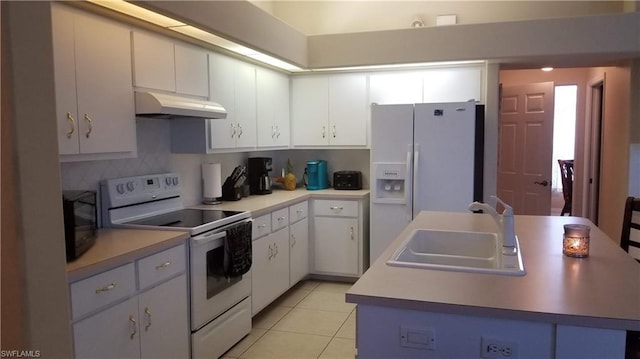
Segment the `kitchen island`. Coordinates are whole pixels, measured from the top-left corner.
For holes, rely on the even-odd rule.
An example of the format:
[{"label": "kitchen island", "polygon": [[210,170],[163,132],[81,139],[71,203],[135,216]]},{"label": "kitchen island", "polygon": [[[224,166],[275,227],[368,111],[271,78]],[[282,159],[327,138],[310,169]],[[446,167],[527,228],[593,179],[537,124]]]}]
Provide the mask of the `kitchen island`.
[{"label": "kitchen island", "polygon": [[[429,357],[448,358],[471,357],[601,358],[624,357],[626,330],[640,330],[640,265],[586,218],[568,217],[515,216],[515,230],[520,242],[526,273],[523,277],[395,267],[387,265],[386,261],[415,229],[496,232],[496,225],[489,215],[465,213],[421,212],[414,220],[392,243],[381,256],[347,293],[346,300],[357,304],[357,345],[359,357]],[[591,225],[590,257],[579,259],[562,255],[563,225],[569,223]]]}]

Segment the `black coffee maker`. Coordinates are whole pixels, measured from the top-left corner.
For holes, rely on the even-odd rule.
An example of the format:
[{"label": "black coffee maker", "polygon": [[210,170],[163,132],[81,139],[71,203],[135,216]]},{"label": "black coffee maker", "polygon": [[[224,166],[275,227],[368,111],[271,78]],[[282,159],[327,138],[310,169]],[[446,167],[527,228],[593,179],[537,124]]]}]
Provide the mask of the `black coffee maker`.
[{"label": "black coffee maker", "polygon": [[263,195],[272,193],[271,186],[271,180],[269,176],[269,172],[272,171],[272,158],[266,157],[254,157],[252,158],[248,158],[248,168],[247,166],[250,194],[254,194]]}]

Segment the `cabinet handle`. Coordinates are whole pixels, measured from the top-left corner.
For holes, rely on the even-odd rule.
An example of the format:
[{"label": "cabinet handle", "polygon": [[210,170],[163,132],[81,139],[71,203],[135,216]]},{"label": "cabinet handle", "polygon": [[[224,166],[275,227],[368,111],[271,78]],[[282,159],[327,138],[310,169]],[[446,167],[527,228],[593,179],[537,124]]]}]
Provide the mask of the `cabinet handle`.
[{"label": "cabinet handle", "polygon": [[145,308],[144,312],[147,319],[147,323],[145,326],[145,331],[149,331],[148,330],[151,326],[152,325],[151,320],[151,314],[149,309],[147,308],[149,307],[145,307]]},{"label": "cabinet handle", "polygon": [[332,127],[333,131],[332,136],[333,134],[333,138],[336,138],[336,127],[334,124]]},{"label": "cabinet handle", "polygon": [[172,264],[171,261],[166,261],[168,262],[165,262],[161,264],[155,266],[156,270],[164,269],[165,268]]},{"label": "cabinet handle", "polygon": [[353,242],[354,239],[354,229],[352,225],[350,228],[350,237]]},{"label": "cabinet handle", "polygon": [[110,284],[104,287],[96,289],[95,292],[97,294],[101,293],[102,292],[106,292],[111,290],[115,288],[116,287],[116,283],[110,283]]},{"label": "cabinet handle", "polygon": [[137,333],[137,323],[133,316],[134,315],[130,315],[129,320],[131,324],[132,331],[130,335],[130,338],[132,341]]},{"label": "cabinet handle", "polygon": [[304,211],[300,209],[299,209],[297,210],[296,211],[297,214],[302,214]]},{"label": "cabinet handle", "polygon": [[231,134],[231,138],[234,138],[236,134],[236,132],[235,123],[231,123],[230,126]]},{"label": "cabinet handle", "polygon": [[272,139],[275,138],[276,134],[276,126],[274,125],[272,125]]},{"label": "cabinet handle", "polygon": [[281,133],[279,129],[279,125],[276,125],[276,139],[278,139]]},{"label": "cabinet handle", "polygon": [[326,138],[326,126],[322,126],[322,137],[323,139]]},{"label": "cabinet handle", "polygon": [[239,129],[238,136],[236,137],[240,138],[243,133],[242,127],[239,123],[237,126],[237,128]]},{"label": "cabinet handle", "polygon": [[280,222],[284,220],[286,218],[284,217],[279,217],[276,219]]},{"label": "cabinet handle", "polygon": [[331,206],[330,209],[333,210],[341,210],[339,211],[343,210],[343,207],[339,206]]},{"label": "cabinet handle", "polygon": [[89,138],[92,131],[92,120],[88,114],[86,114],[85,113],[84,118],[88,126],[88,129],[85,135],[87,139],[88,138]]},{"label": "cabinet handle", "polygon": [[264,228],[268,225],[264,224],[260,224],[256,227],[260,228]]},{"label": "cabinet handle", "polygon": [[66,134],[67,138],[70,139],[75,131],[75,121],[71,113],[67,112],[67,118],[70,123],[69,130]]},{"label": "cabinet handle", "polygon": [[278,248],[276,243],[274,243],[275,252],[274,257],[276,257],[279,252]]},{"label": "cabinet handle", "polygon": [[295,246],[296,242],[295,234],[294,236],[292,233],[291,238],[292,238],[292,242],[291,247],[293,248]]},{"label": "cabinet handle", "polygon": [[270,244],[268,247],[269,254],[268,255],[268,259],[270,260],[274,257],[273,250],[272,246]]}]

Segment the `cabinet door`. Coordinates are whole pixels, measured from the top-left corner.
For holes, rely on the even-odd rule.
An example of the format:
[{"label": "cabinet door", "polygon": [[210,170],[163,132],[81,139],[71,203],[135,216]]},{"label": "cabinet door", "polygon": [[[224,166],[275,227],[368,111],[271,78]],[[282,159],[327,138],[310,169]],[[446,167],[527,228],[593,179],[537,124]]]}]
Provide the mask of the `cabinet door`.
[{"label": "cabinet door", "polygon": [[257,116],[257,141],[258,147],[289,146],[289,81],[288,76],[260,67],[256,67],[256,90],[257,96],[256,100]]},{"label": "cabinet door", "polygon": [[130,31],[126,28],[90,15],[76,15],[75,21],[76,82],[77,86],[80,149],[82,153],[126,152],[136,151],[136,142],[134,100],[132,84]]},{"label": "cabinet door", "polygon": [[371,75],[369,87],[370,89],[370,103],[385,104],[410,104],[422,102],[423,96],[423,87],[422,74],[418,72],[402,72],[400,73],[391,73]]},{"label": "cabinet door", "polygon": [[347,75],[337,75],[329,77],[329,128],[328,132],[330,145],[341,146],[366,146],[367,142],[367,77],[363,74],[349,74]]},{"label": "cabinet door", "polygon": [[236,147],[245,148],[251,148],[256,147],[257,142],[256,105],[256,81],[255,66],[237,60],[235,70],[235,101],[237,128]]},{"label": "cabinet door", "polygon": [[358,275],[358,220],[354,218],[316,217],[314,220],[314,269],[318,272],[351,275]]},{"label": "cabinet door", "polygon": [[133,42],[133,86],[175,92],[176,90],[175,64],[174,53],[174,42],[156,35],[140,32],[133,32],[132,36]]},{"label": "cabinet door", "polygon": [[73,325],[75,358],[140,358],[139,338],[141,329],[138,318],[137,298],[134,297],[109,309],[78,322]]},{"label": "cabinet door", "polygon": [[209,53],[209,70],[210,92],[210,100],[219,103],[226,109],[227,113],[226,119],[209,120],[209,126],[210,130],[209,137],[209,146],[211,150],[220,149],[235,148],[236,117],[235,106],[235,80],[234,69],[236,60],[230,58],[216,53]]},{"label": "cabinet door", "polygon": [[189,354],[190,333],[188,320],[189,316],[187,302],[187,290],[186,275],[183,274],[139,295],[138,305],[140,321],[139,327],[142,358],[187,358]]},{"label": "cabinet door", "polygon": [[424,71],[423,79],[424,83],[423,102],[428,103],[453,102],[465,102],[471,99],[482,101],[482,69],[478,67],[472,68],[462,68],[436,69]]},{"label": "cabinet door", "polygon": [[54,57],[54,69],[56,104],[56,117],[57,119],[59,154],[78,154],[80,150],[79,148],[78,129],[76,81],[75,69],[74,38],[74,18],[73,13],[59,6],[52,6],[53,53]]},{"label": "cabinet door", "polygon": [[328,78],[324,76],[317,76],[315,77],[294,77],[292,80],[292,95],[291,112],[293,144],[297,146],[327,146],[329,133],[328,124]]},{"label": "cabinet door", "polygon": [[207,52],[196,47],[179,44],[175,44],[175,82],[176,92],[182,94],[192,95],[208,97],[209,95],[208,60]]},{"label": "cabinet door", "polygon": [[290,226],[290,286],[293,286],[309,273],[309,258],[308,223],[308,219],[306,218],[295,223]]},{"label": "cabinet door", "polygon": [[286,227],[265,237],[258,239],[253,242],[252,265],[252,312],[254,316],[257,313],[289,288],[289,241],[288,234],[289,228]]}]

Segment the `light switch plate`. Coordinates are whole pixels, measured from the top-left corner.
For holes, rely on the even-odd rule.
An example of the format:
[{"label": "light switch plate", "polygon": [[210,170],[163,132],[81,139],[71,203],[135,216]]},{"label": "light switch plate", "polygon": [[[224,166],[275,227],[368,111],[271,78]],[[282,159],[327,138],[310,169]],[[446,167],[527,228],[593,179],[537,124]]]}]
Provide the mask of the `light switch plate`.
[{"label": "light switch plate", "polygon": [[434,350],[436,349],[436,344],[435,331],[431,328],[425,328],[406,327],[402,326],[400,329],[400,346],[419,349]]}]

